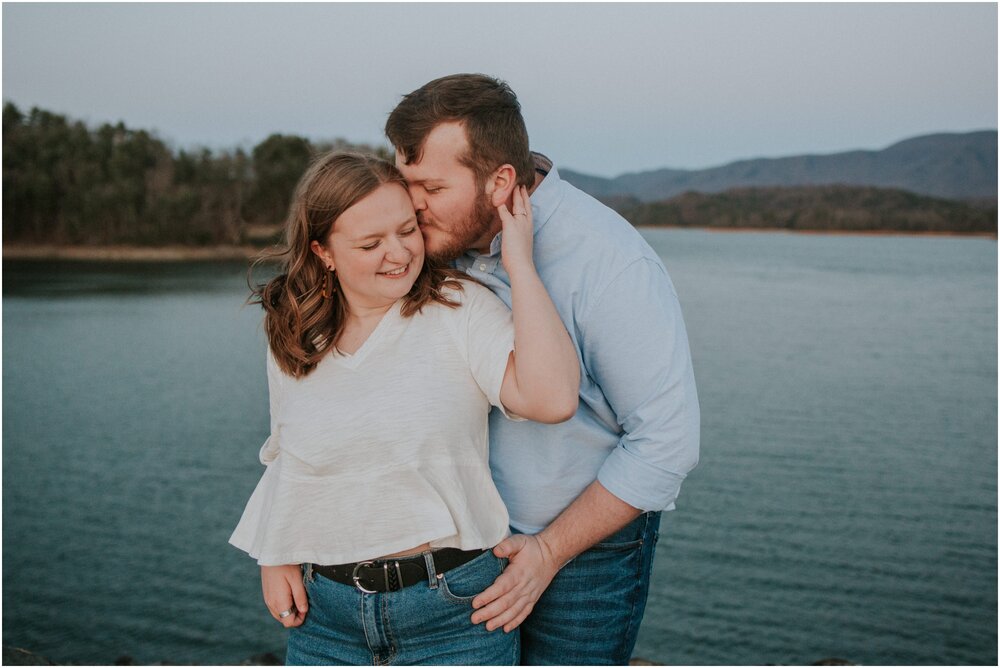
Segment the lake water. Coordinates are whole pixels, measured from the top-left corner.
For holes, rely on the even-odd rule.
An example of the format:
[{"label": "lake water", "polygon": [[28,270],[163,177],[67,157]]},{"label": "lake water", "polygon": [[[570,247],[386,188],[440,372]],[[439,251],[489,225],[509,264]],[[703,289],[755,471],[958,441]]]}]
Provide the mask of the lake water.
[{"label": "lake water", "polygon": [[[635,655],[667,664],[798,664],[835,656],[865,664],[994,664],[997,660],[997,243],[987,239],[830,236],[658,230],[643,232],[669,267],[685,310],[702,405],[702,460],[683,487],[677,511],[664,517],[647,611]],[[141,662],[236,663],[267,650],[283,657],[284,633],[262,607],[257,566],[226,541],[262,471],[255,454],[268,429],[263,337],[258,307],[245,307],[244,266],[234,263],[135,265],[3,263],[3,641],[63,662],[108,663],[126,653]]]}]

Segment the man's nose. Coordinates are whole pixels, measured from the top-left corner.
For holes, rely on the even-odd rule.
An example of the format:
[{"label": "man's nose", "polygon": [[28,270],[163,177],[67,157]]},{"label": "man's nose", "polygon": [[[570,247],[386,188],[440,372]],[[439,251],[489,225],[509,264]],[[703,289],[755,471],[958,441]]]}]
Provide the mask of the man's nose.
[{"label": "man's nose", "polygon": [[415,210],[420,211],[426,209],[426,201],[424,196],[420,192],[420,188],[409,188],[408,192]]}]

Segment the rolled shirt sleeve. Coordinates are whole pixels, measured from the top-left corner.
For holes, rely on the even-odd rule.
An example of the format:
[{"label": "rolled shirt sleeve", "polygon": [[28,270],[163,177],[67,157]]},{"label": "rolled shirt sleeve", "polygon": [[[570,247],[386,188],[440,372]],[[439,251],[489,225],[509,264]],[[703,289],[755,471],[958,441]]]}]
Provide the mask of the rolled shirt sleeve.
[{"label": "rolled shirt sleeve", "polygon": [[633,507],[646,511],[672,510],[683,480],[698,462],[700,434],[700,412],[687,335],[677,295],[666,271],[661,264],[649,258],[640,258],[630,264],[608,284],[581,320],[582,352],[586,368],[605,396],[623,432],[617,445],[608,456],[598,473],[598,480],[610,492]]}]

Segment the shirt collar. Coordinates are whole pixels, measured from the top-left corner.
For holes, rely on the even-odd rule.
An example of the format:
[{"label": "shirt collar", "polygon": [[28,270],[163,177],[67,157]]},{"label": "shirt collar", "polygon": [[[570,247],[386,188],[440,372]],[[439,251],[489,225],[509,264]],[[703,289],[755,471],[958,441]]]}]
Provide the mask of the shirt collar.
[{"label": "shirt collar", "polygon": [[532,208],[534,234],[537,235],[539,231],[548,221],[559,205],[564,195],[563,183],[555,166],[549,158],[540,153],[533,152],[532,154],[537,170],[547,174],[530,196]]}]

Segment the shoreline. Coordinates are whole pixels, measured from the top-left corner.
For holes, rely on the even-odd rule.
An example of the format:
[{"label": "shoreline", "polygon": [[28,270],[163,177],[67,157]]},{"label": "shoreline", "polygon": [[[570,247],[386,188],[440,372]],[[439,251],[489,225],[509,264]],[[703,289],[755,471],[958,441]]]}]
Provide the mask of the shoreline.
[{"label": "shoreline", "polygon": [[[121,245],[101,246],[65,246],[50,244],[16,244],[3,244],[2,253],[3,260],[55,260],[109,262],[190,262],[194,261],[251,260],[265,248],[246,245],[223,245],[199,247],[176,245],[150,247]],[[724,233],[772,233],[848,236],[952,237],[998,239],[997,232],[956,232],[940,231],[914,232],[887,230],[852,231],[848,230],[793,230],[785,228],[717,227],[693,227],[644,225],[635,227],[640,230],[693,230]]]},{"label": "shoreline", "polygon": [[635,226],[639,229],[695,229],[708,232],[773,233],[843,236],[868,236],[933,237],[984,238],[998,240],[998,232],[964,232],[942,231],[910,231],[888,230],[809,230],[781,228],[725,227],[691,227],[669,226]]},{"label": "shoreline", "polygon": [[54,260],[120,262],[177,262],[233,260],[250,260],[264,249],[251,246],[213,246],[197,247],[176,245],[152,247],[119,245],[107,246],[67,246],[40,244],[3,244],[2,260]]}]

